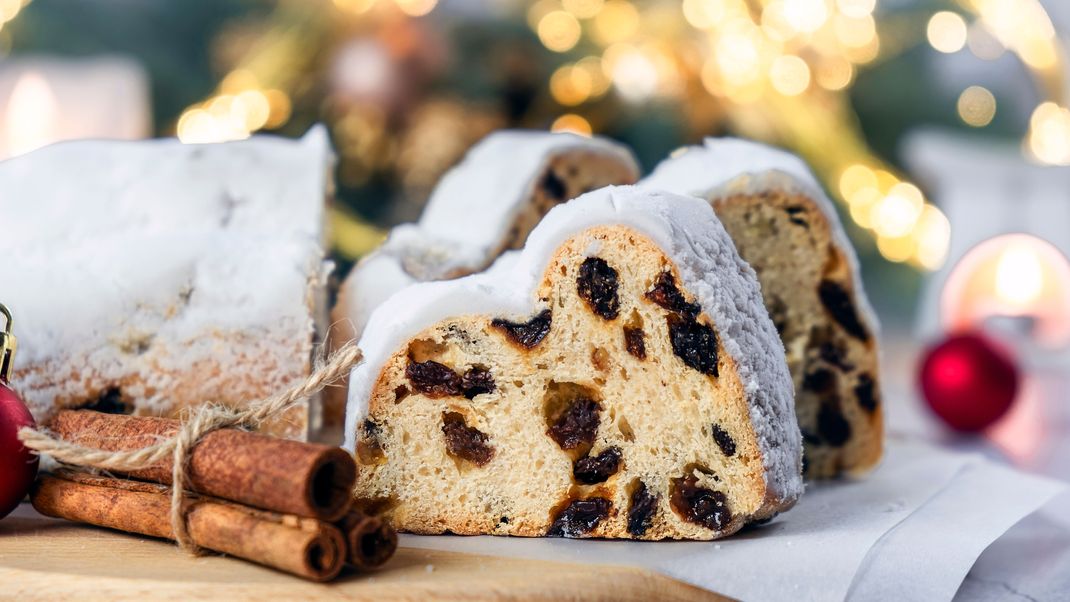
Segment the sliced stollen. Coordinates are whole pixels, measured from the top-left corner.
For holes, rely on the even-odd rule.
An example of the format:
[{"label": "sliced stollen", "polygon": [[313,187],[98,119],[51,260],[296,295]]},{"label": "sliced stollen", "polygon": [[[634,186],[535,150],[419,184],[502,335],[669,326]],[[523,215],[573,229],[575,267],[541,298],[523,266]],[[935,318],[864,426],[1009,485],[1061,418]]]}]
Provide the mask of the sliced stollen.
[{"label": "sliced stollen", "polygon": [[[219,145],[186,145],[174,140],[129,142],[83,141],[57,144],[0,164],[0,211],[3,221],[0,297],[15,315],[14,327],[20,343],[12,382],[38,421],[47,420],[56,409],[87,406],[106,411],[174,417],[189,406],[208,401],[234,406],[272,395],[309,376],[317,322],[325,322],[324,296],[327,265],[323,262],[322,229],[333,160],[325,130],[317,126],[299,141],[264,136]],[[305,439],[312,411],[306,403],[263,427],[270,433]]]},{"label": "sliced stollen", "polygon": [[640,185],[647,188],[693,195],[709,201],[743,257],[756,271],[767,308],[783,340],[796,391],[795,407],[804,438],[806,475],[811,478],[833,477],[842,473],[857,474],[875,466],[882,454],[883,424],[878,369],[878,323],[863,290],[858,261],[833,206],[803,161],[784,151],[739,139],[707,139],[703,146],[692,147],[662,162]]},{"label": "sliced stollen", "polygon": [[801,493],[801,439],[794,416],[790,378],[779,337],[763,305],[754,273],[742,260],[706,202],[697,199],[627,187],[606,187],[552,209],[531,234],[523,251],[484,273],[450,281],[417,284],[400,291],[372,315],[360,343],[367,360],[351,372],[345,443],[361,464],[354,497],[382,509],[396,526],[410,532],[658,539],[715,539],[790,508]]},{"label": "sliced stollen", "polygon": [[[530,231],[552,207],[594,189],[613,184],[633,184],[639,177],[638,165],[629,149],[606,138],[540,131],[509,130],[492,133],[470,149],[464,159],[444,176],[433,192],[418,223],[395,227],[384,244],[354,267],[341,286],[332,316],[333,324],[329,342],[334,348],[359,337],[372,311],[395,292],[412,283],[455,278],[484,270],[504,251],[522,247]],[[342,424],[345,406],[345,382],[327,390],[326,422]]]}]

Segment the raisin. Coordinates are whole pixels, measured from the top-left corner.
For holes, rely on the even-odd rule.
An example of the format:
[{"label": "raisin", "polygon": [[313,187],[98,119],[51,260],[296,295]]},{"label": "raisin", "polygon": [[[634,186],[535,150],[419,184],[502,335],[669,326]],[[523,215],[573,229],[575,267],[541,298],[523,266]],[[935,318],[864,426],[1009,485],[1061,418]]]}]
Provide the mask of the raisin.
[{"label": "raisin", "polygon": [[811,431],[804,429],[800,429],[804,443],[816,446],[817,445],[821,445],[822,442],[819,436]]},{"label": "raisin", "polygon": [[819,296],[826,309],[839,324],[852,336],[862,341],[867,341],[870,336],[861,322],[848,293],[840,284],[830,280],[823,280],[819,287]]},{"label": "raisin", "polygon": [[874,412],[879,404],[879,400],[876,393],[875,383],[873,377],[868,374],[861,374],[855,387],[854,392],[857,399],[862,408],[871,413]]},{"label": "raisin", "polygon": [[635,357],[641,360],[646,359],[645,338],[645,334],[642,328],[636,328],[624,327],[623,332],[624,330],[625,345],[628,352]]},{"label": "raisin", "polygon": [[786,304],[781,298],[774,295],[770,295],[767,301],[767,309],[770,316],[779,335],[783,337],[787,324],[787,317],[788,309]]},{"label": "raisin", "polygon": [[577,537],[587,534],[598,526],[609,515],[612,505],[608,499],[597,497],[585,499],[575,500],[568,504],[555,518],[547,533],[551,537]]},{"label": "raisin", "polygon": [[590,456],[577,460],[574,464],[574,477],[583,484],[593,484],[605,482],[611,476],[619,472],[621,461],[621,450],[617,447],[610,447],[597,456]]},{"label": "raisin", "polygon": [[515,343],[529,349],[538,345],[549,332],[552,320],[551,310],[545,309],[526,323],[516,323],[500,318],[494,319],[491,323],[493,327],[503,330]]},{"label": "raisin", "polygon": [[790,206],[785,209],[789,217],[789,221],[797,225],[803,226],[808,229],[809,227],[809,223],[799,215],[805,213],[805,208],[795,205],[797,206]]},{"label": "raisin", "polygon": [[468,369],[463,376],[461,380],[461,387],[466,398],[471,399],[478,395],[493,392],[496,388],[495,382],[491,373],[485,368],[475,366]]},{"label": "raisin", "polygon": [[580,398],[573,401],[569,406],[554,422],[547,432],[550,437],[563,449],[574,449],[584,444],[592,444],[599,426],[601,405],[597,402],[587,398]]},{"label": "raisin", "polygon": [[462,391],[461,384],[462,378],[449,367],[437,362],[430,360],[423,362],[410,361],[406,369],[406,376],[417,391],[429,397],[436,398],[450,396],[461,395]]},{"label": "raisin", "polygon": [[583,299],[594,313],[607,320],[615,319],[619,313],[618,282],[618,272],[603,259],[595,257],[591,257],[584,260],[579,269],[577,280],[578,295]]},{"label": "raisin", "polygon": [[736,451],[736,445],[733,438],[725,430],[715,423],[711,425],[711,432],[714,439],[726,457],[733,457]]},{"label": "raisin", "polygon": [[447,450],[450,455],[469,461],[478,466],[483,466],[491,460],[494,454],[494,448],[487,444],[489,437],[484,433],[473,427],[467,426],[464,416],[456,412],[444,412],[442,416],[443,420],[442,431],[445,437]]},{"label": "raisin", "polygon": [[670,272],[666,271],[659,274],[653,288],[644,294],[646,298],[660,306],[670,311],[692,317],[697,316],[701,309],[697,303],[688,303],[677,286],[675,280]]},{"label": "raisin", "polygon": [[851,427],[836,404],[826,402],[821,404],[818,413],[818,430],[821,437],[828,444],[835,447],[839,447],[843,445],[850,439],[851,433]]},{"label": "raisin", "polygon": [[628,533],[635,537],[642,537],[652,525],[657,507],[658,496],[651,494],[644,483],[639,482],[630,499],[630,508],[628,514],[627,529]]},{"label": "raisin", "polygon": [[806,374],[804,376],[802,385],[803,389],[817,393],[824,393],[835,389],[837,379],[836,374],[829,370],[824,368],[819,368],[816,370]]},{"label": "raisin", "polygon": [[556,175],[552,169],[548,169],[540,184],[541,188],[549,198],[561,201],[566,200],[567,188],[564,182]]},{"label": "raisin", "polygon": [[815,350],[818,357],[828,363],[839,368],[843,371],[850,371],[854,369],[854,365],[846,361],[847,351],[844,341],[840,340],[831,326],[827,326],[820,328],[816,327],[811,330],[810,340],[808,344],[808,354],[813,352],[809,350]]},{"label": "raisin", "polygon": [[699,323],[692,317],[680,317],[672,314],[668,319],[671,344],[674,352],[686,365],[704,374],[718,376],[717,353],[717,335],[709,325]]},{"label": "raisin", "polygon": [[85,409],[110,414],[132,414],[134,410],[134,406],[124,400],[121,389],[117,387],[112,387],[100,394],[96,400],[90,403],[79,407],[79,409]]},{"label": "raisin", "polygon": [[693,474],[686,477],[673,479],[670,503],[673,509],[687,521],[701,525],[712,530],[722,530],[732,521],[732,515],[727,502],[727,496],[721,492],[698,486],[697,479]]}]

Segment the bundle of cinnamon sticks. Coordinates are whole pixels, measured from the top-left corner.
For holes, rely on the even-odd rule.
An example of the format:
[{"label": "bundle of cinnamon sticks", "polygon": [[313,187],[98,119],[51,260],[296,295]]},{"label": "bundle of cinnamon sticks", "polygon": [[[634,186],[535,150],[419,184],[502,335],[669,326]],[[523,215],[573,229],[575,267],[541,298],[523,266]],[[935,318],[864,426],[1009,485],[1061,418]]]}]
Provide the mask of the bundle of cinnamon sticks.
[{"label": "bundle of cinnamon sticks", "polygon": [[[336,577],[346,563],[365,571],[385,564],[397,548],[397,534],[390,525],[353,507],[349,496],[357,474],[353,458],[341,448],[285,440],[234,429],[212,431],[193,447],[189,457],[188,484],[195,494],[187,499],[185,511],[187,529],[194,545],[236,556],[316,581],[328,581]],[[104,477],[64,469],[41,477],[31,495],[32,504],[40,514],[156,537],[174,539],[170,520],[172,467],[169,462],[128,474],[127,479]],[[175,433],[180,425],[175,420],[107,414],[84,410],[61,411],[48,426],[61,439],[108,451],[139,449]]]}]

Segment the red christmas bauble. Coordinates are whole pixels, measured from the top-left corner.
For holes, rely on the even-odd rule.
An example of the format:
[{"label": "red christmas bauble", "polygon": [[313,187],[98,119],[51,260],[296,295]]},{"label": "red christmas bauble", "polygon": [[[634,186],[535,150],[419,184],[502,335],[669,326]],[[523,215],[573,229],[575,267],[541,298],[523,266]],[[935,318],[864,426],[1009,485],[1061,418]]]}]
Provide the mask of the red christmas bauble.
[{"label": "red christmas bauble", "polygon": [[28,492],[36,476],[38,468],[38,456],[23,446],[17,435],[19,429],[25,426],[36,426],[32,416],[19,397],[0,380],[0,518],[4,517],[16,507]]},{"label": "red christmas bauble", "polygon": [[950,426],[959,431],[974,432],[982,430],[993,423],[1006,413],[1015,400],[1020,380],[1018,368],[1009,353],[986,338],[977,334],[960,334],[952,336],[928,349],[923,358],[920,373],[920,384],[924,397],[933,411]]}]

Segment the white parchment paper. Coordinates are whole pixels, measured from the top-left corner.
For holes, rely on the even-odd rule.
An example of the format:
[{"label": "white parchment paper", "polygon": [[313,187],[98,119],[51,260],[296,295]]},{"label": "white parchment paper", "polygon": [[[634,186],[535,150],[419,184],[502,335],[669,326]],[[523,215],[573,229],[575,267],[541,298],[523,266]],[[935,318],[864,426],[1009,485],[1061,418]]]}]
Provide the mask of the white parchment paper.
[{"label": "white parchment paper", "polygon": [[1044,478],[1031,476],[978,458],[966,466],[943,491],[882,537],[866,555],[848,595],[850,600],[885,600],[910,601],[951,600],[976,560],[987,547],[1023,517],[1033,512],[1065,488],[1064,484]]},{"label": "white parchment paper", "polygon": [[[973,562],[988,543],[1051,496],[1059,488],[1048,481],[998,467],[978,457],[948,452],[928,444],[892,439],[882,466],[862,480],[811,486],[795,508],[768,524],[716,542],[644,542],[442,536],[404,536],[401,545],[470,553],[573,562],[638,565],[729,596],[747,600],[844,600],[862,566],[864,575],[855,585],[854,598],[884,597],[896,583],[911,580],[911,591],[926,599],[950,598]],[[866,556],[882,536],[913,515],[930,500],[939,500],[915,528],[903,528],[886,539],[870,559]],[[947,570],[901,561],[916,551],[913,546],[930,546],[929,564],[936,556]],[[983,492],[986,487],[1003,489],[999,494]]]}]

